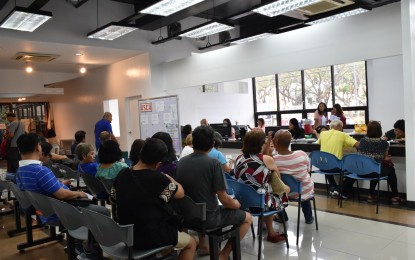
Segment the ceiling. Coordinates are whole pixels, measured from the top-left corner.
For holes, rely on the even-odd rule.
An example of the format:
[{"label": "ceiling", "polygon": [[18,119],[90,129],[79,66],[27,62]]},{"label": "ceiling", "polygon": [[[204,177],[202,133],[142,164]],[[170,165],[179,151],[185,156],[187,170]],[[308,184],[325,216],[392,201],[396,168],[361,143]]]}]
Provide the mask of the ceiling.
[{"label": "ceiling", "polygon": [[[76,73],[80,66],[85,66],[89,69],[107,65],[146,52],[159,54],[163,51],[155,46],[169,46],[170,50],[182,46],[193,52],[204,52],[230,45],[229,41],[243,38],[267,32],[276,34],[298,29],[308,26],[306,22],[315,20],[361,7],[369,10],[398,1],[394,0],[325,0],[330,6],[338,5],[337,9],[319,12],[312,15],[297,10],[271,18],[251,11],[252,9],[274,1],[268,0],[207,0],[166,17],[138,13],[139,11],[157,2],[149,0],[108,0],[104,1],[92,0],[20,0],[16,1],[4,0],[0,2],[0,21],[5,18],[15,5],[38,10],[49,11],[53,13],[53,18],[32,33],[0,29],[0,69],[21,69],[25,66],[24,62],[12,60],[17,52],[31,52],[60,55],[57,59],[51,62],[36,64],[36,70],[51,72]],[[182,39],[178,41],[178,33],[188,30],[200,24],[212,20],[218,20],[236,27],[219,37],[218,34],[202,39]],[[112,41],[104,41],[86,38],[86,34],[105,24],[113,21],[133,25],[140,29]],[[82,53],[82,56],[75,56],[75,53]],[[349,5],[344,5],[347,1],[351,1]]]}]

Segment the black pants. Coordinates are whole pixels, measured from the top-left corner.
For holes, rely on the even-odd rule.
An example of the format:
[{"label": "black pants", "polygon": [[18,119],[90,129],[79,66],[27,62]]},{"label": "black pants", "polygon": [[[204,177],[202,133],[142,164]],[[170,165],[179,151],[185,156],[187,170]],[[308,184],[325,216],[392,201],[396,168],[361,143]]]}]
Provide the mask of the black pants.
[{"label": "black pants", "polygon": [[[381,166],[381,172],[380,177],[384,177],[387,176],[388,178],[388,185],[390,186],[392,194],[393,197],[398,196],[397,179],[396,173],[394,167],[387,167]],[[346,177],[343,184],[343,194],[347,196],[350,191],[352,188],[355,180],[350,178]],[[370,182],[370,188],[369,192],[371,196],[375,195],[375,189],[378,182],[377,180],[373,180],[371,181]],[[379,174],[375,173],[370,173],[372,174],[364,175],[364,177],[371,178],[377,178]]]},{"label": "black pants", "polygon": [[8,147],[6,151],[7,161],[7,172],[14,173],[16,173],[18,168],[19,168],[19,162],[21,159],[21,157],[19,151],[17,147]]}]

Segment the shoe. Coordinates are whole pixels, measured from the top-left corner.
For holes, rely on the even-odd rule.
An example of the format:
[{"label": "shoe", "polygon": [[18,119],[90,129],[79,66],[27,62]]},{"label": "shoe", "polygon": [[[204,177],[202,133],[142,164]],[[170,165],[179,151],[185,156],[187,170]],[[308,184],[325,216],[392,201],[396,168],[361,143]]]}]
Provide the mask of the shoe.
[{"label": "shoe", "polygon": [[331,197],[334,198],[338,198],[339,194],[339,192],[335,190],[334,190],[330,192]]},{"label": "shoe", "polygon": [[314,218],[312,215],[311,219],[305,221],[306,224],[313,224],[314,222]]},{"label": "shoe", "polygon": [[376,201],[376,196],[369,195],[367,198],[367,202],[372,203]]},{"label": "shoe", "polygon": [[286,235],[284,234],[279,234],[277,233],[276,235],[271,237],[269,236],[267,237],[267,241],[271,242],[272,243],[277,243],[283,241],[287,240],[286,239]]},{"label": "shoe", "polygon": [[[279,223],[283,223],[282,218],[281,220],[278,216],[274,216],[273,219],[273,221]],[[288,220],[288,218],[286,218],[285,221],[286,223]]]}]

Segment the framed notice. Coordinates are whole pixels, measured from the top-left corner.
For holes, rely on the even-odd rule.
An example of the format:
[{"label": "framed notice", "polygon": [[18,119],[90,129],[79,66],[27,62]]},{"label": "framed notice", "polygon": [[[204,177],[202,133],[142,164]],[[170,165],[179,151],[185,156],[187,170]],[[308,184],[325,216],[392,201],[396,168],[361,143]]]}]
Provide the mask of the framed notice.
[{"label": "framed notice", "polygon": [[165,132],[169,133],[172,138],[174,147],[177,154],[180,154],[182,146],[181,143],[181,130],[179,122],[178,105],[178,99],[177,94],[173,96],[169,96],[138,100],[139,104],[138,104],[140,123],[140,134],[142,139],[150,138],[152,136],[157,132]]}]

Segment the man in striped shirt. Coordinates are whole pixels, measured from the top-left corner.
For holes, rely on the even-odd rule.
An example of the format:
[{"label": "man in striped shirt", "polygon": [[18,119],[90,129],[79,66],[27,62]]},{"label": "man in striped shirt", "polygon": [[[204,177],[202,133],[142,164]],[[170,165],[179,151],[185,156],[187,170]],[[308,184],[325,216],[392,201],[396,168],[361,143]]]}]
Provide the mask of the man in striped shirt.
[{"label": "man in striped shirt", "polygon": [[[285,130],[279,130],[275,135],[273,140],[274,146],[278,154],[273,156],[274,159],[281,174],[288,174],[294,177],[296,180],[301,182],[302,186],[302,192],[301,196],[302,200],[301,205],[302,209],[305,219],[306,224],[311,224],[314,222],[314,218],[312,214],[311,204],[309,199],[314,193],[314,184],[310,176],[309,171],[309,159],[307,154],[303,151],[290,151],[289,148],[292,137],[290,132]],[[289,198],[297,199],[299,194],[289,194]],[[285,219],[288,219],[287,215]]]}]

